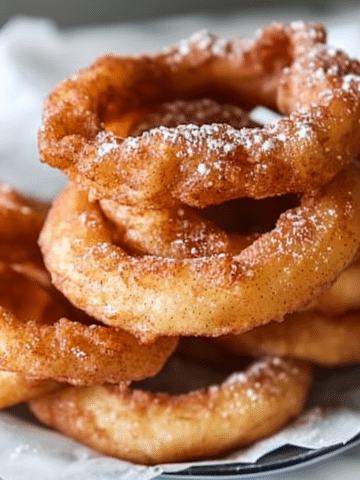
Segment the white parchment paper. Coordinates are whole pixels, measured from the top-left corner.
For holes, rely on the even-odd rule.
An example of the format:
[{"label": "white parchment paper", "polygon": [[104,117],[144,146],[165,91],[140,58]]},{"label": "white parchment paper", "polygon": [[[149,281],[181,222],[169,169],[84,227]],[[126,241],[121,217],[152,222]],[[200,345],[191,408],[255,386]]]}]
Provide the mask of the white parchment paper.
[{"label": "white parchment paper", "polygon": [[[354,56],[360,56],[360,7],[355,6],[329,17],[315,17],[303,11],[266,12],[260,17],[238,15],[218,19],[196,16],[138,24],[90,28],[61,32],[50,22],[44,19],[15,18],[0,31],[0,178],[25,192],[50,200],[67,181],[60,173],[38,162],[36,132],[39,125],[43,99],[48,91],[60,80],[70,76],[81,67],[90,63],[100,54],[112,51],[126,53],[155,50],[189,36],[195,31],[206,28],[226,37],[232,34],[253,35],[256,30],[271,21],[322,20],[330,30],[330,43],[345,49]],[[5,480],[50,480],[54,479],[71,480],[150,480],[164,471],[178,471],[188,465],[172,465],[147,468],[104,457],[61,435],[36,425],[21,409],[16,408],[0,413],[0,476]],[[287,444],[310,448],[318,448],[346,442],[360,432],[360,395],[359,368],[319,372],[308,410],[290,426],[272,437],[233,454],[221,461],[254,462],[265,454]]]}]

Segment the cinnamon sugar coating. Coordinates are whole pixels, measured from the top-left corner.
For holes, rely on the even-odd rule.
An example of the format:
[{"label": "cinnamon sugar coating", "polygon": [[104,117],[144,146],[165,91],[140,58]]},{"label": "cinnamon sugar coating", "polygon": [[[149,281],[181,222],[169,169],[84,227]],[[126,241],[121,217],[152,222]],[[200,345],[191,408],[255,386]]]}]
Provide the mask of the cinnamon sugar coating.
[{"label": "cinnamon sugar coating", "polygon": [[37,240],[44,221],[44,215],[33,208],[33,205],[7,184],[0,184],[0,223],[1,227],[0,238],[0,261],[12,263],[17,263],[32,262],[34,265],[41,266],[41,256],[37,244]]},{"label": "cinnamon sugar coating", "polygon": [[[93,324],[90,319],[78,314],[54,292],[46,290],[25,276],[18,273],[3,264],[0,269],[0,368],[39,379],[48,379],[80,385],[86,385],[106,382],[115,383],[132,380],[139,380],[156,374],[177,346],[177,338],[163,338],[152,344],[140,346],[133,336],[123,331]],[[67,318],[78,319],[74,321]],[[87,324],[80,321],[86,320]]]},{"label": "cinnamon sugar coating", "polygon": [[241,335],[231,335],[220,337],[215,340],[234,353],[241,355],[261,356],[266,355],[277,355],[299,359],[326,367],[333,367],[341,365],[356,364],[360,362],[360,346],[359,342],[360,330],[360,310],[356,309],[336,316],[331,316],[317,311],[297,312],[286,316],[283,322],[271,322],[266,325],[256,328]]},{"label": "cinnamon sugar coating", "polygon": [[187,245],[190,258],[176,258],[151,255],[133,255],[114,242],[113,229],[96,203],[89,202],[87,194],[76,190],[75,186],[69,185],[55,202],[48,216],[40,238],[40,245],[53,282],[76,306],[104,322],[128,330],[143,340],[148,341],[160,335],[197,335],[216,336],[227,333],[239,333],[274,319],[278,319],[306,304],[327,285],[334,281],[355,256],[360,245],[360,176],[358,166],[354,164],[341,172],[314,196],[303,196],[299,207],[288,210],[281,215],[274,229],[262,235],[237,254],[220,252],[199,257],[191,256],[191,247],[197,248],[197,242]]},{"label": "cinnamon sugar coating", "polygon": [[334,284],[318,298],[317,298],[306,308],[330,315],[340,315],[352,310],[360,308],[360,260],[358,257],[354,262],[349,265],[341,274]]},{"label": "cinnamon sugar coating", "polygon": [[[307,308],[335,282],[347,308],[341,272],[355,259],[360,247],[360,168],[354,161],[360,150],[360,63],[327,46],[322,25],[295,23],[288,25],[274,24],[261,31],[251,43],[239,38],[227,42],[205,31],[160,53],[128,57],[107,55],[54,89],[46,101],[39,136],[40,159],[64,171],[72,181],[54,202],[38,241],[53,283],[74,305],[110,327],[85,325],[61,319],[52,325],[40,325],[33,339],[44,338],[44,348],[30,344],[36,354],[47,351],[55,336],[65,350],[65,364],[70,350],[81,367],[68,380],[75,384],[86,383],[90,387],[66,389],[31,402],[31,408],[40,420],[108,455],[145,464],[196,459],[213,456],[272,434],[302,410],[312,380],[309,368],[295,360],[268,359],[244,373],[236,373],[220,385],[178,396],[132,389],[126,384],[93,386],[97,382],[116,382],[118,374],[104,361],[99,371],[93,369],[104,341],[112,367],[119,349],[125,353],[118,361],[137,375],[153,361],[159,369],[174,349],[179,335],[219,337],[237,351],[291,355],[323,364],[348,363],[360,357],[354,341],[355,316],[349,313],[337,323],[323,314],[293,311]],[[251,230],[249,234],[228,233],[199,210],[241,198],[254,199],[280,198],[289,192],[300,201],[283,212],[270,230]],[[260,126],[250,120],[247,110],[261,104],[278,112],[278,121]],[[10,330],[19,344],[33,324]],[[2,314],[8,328],[19,324],[11,316]],[[317,308],[331,308],[331,299],[324,296]],[[126,343],[131,334],[144,345]],[[257,342],[263,328],[268,342]],[[150,347],[150,361],[141,349]],[[329,342],[332,334],[338,343]]]},{"label": "cinnamon sugar coating", "polygon": [[27,201],[8,185],[0,185],[0,335],[0,369],[20,374],[8,375],[10,383],[3,402],[11,401],[11,385],[19,387],[19,397],[13,391],[13,401],[21,396],[54,388],[54,382],[50,381],[48,389],[46,382],[39,382],[39,389],[34,388],[33,384],[26,382],[25,376],[40,379],[48,379],[82,385],[106,382],[117,383],[122,381],[137,380],[154,375],[160,370],[177,345],[177,338],[161,338],[153,344],[140,345],[132,335],[123,331],[94,324],[94,320],[77,311],[57,292],[51,287],[49,276],[45,269],[37,242],[38,236],[44,220],[43,215],[36,211],[37,203]]},{"label": "cinnamon sugar coating", "polygon": [[212,457],[237,446],[245,445],[275,432],[302,410],[311,382],[311,373],[308,367],[291,360],[275,358],[257,362],[245,372],[235,373],[222,384],[180,395],[174,395],[107,386],[97,386],[85,388],[69,388],[57,393],[43,396],[30,402],[31,411],[44,423],[55,428],[105,454],[142,464],[152,464]]},{"label": "cinnamon sugar coating", "polygon": [[[120,203],[133,204],[141,203],[157,207],[180,203],[200,207],[243,196],[259,198],[289,192],[307,192],[315,190],[327,182],[360,151],[360,63],[339,52],[334,52],[325,45],[325,30],[320,24],[295,24],[288,25],[274,24],[261,31],[253,43],[238,39],[223,41],[210,34],[195,35],[189,40],[158,54],[133,57],[105,56],[60,85],[49,95],[44,108],[43,123],[38,135],[41,160],[61,169],[78,185],[90,191],[93,198],[110,198]],[[275,123],[256,128],[234,128],[223,122],[200,125],[188,124],[171,127],[156,127],[137,136],[128,136],[134,124],[131,120],[120,138],[105,129],[107,124],[137,115],[136,124],[142,117],[136,113],[154,111],[159,104],[173,100],[207,96],[210,92],[219,101],[251,106],[262,104],[288,115]]]}]

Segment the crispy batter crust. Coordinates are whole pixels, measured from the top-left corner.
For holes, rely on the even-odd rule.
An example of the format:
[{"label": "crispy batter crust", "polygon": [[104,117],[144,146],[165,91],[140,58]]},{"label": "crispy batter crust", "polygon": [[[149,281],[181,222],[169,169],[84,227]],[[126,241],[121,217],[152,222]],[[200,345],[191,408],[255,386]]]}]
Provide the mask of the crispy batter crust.
[{"label": "crispy batter crust", "polygon": [[37,244],[37,240],[44,221],[44,216],[36,210],[30,202],[16,192],[13,188],[6,184],[0,184],[0,223],[1,227],[0,240],[0,262],[23,263],[27,262],[37,269],[41,268],[42,264],[40,252]]},{"label": "crispy batter crust", "polygon": [[152,464],[211,457],[238,446],[245,445],[275,432],[302,410],[311,382],[311,372],[308,367],[293,361],[276,358],[258,362],[246,372],[233,374],[223,384],[177,396],[161,393],[155,393],[127,388],[100,386],[85,388],[70,388],[30,401],[31,410],[44,423],[55,428],[105,454],[139,463]]},{"label": "crispy batter crust", "polygon": [[94,321],[77,313],[60,295],[51,288],[48,274],[45,270],[37,243],[38,236],[44,220],[42,215],[25,199],[7,185],[1,185],[0,190],[0,222],[1,226],[0,245],[0,368],[39,378],[50,378],[57,381],[83,385],[106,382],[115,383],[122,381],[137,380],[154,375],[160,370],[177,345],[177,338],[161,338],[153,344],[140,345],[132,335],[117,329],[96,325],[91,325]]},{"label": "crispy batter crust", "polygon": [[336,317],[317,312],[298,312],[287,316],[282,323],[272,322],[264,326],[256,328],[244,334],[220,337],[215,340],[235,354],[249,354],[253,356],[270,355],[278,355],[292,357],[329,367],[360,362],[360,310],[355,310]]},{"label": "crispy batter crust", "polygon": [[[197,35],[175,47],[154,55],[132,57],[110,56],[103,57],[71,79],[63,82],[49,95],[44,108],[43,124],[38,135],[41,160],[63,170],[74,182],[90,191],[94,198],[111,198],[119,203],[161,206],[182,202],[200,207],[243,196],[259,198],[289,192],[310,192],[327,182],[356,155],[360,148],[360,63],[325,46],[325,29],[317,24],[273,24],[262,31],[252,43],[237,39],[227,42],[210,35]],[[234,103],[263,104],[289,114],[276,123],[253,129],[236,129],[224,123],[198,126],[193,124],[155,128],[136,137],[126,137],[133,125],[131,121],[120,139],[106,131],[105,124],[140,111],[150,111],[163,102],[179,98],[202,97],[210,91]]]},{"label": "crispy batter crust", "polygon": [[177,345],[177,338],[160,338],[154,343],[141,346],[131,334],[114,328],[91,324],[91,319],[87,319],[88,325],[67,319],[77,317],[73,309],[52,292],[44,289],[24,276],[2,265],[0,274],[0,368],[40,378],[48,378],[77,385],[86,385],[106,382],[113,383],[132,380],[139,380],[158,373]]},{"label": "crispy batter crust", "polygon": [[134,256],[113,242],[112,231],[97,204],[89,202],[87,195],[70,185],[56,200],[48,216],[40,238],[40,245],[54,284],[78,307],[106,323],[122,327],[146,342],[160,335],[200,335],[215,336],[228,333],[238,333],[283,316],[305,304],[326,285],[332,282],[351,261],[359,248],[360,236],[360,176],[358,167],[354,164],[338,174],[335,179],[314,196],[304,196],[299,207],[289,210],[281,215],[274,229],[264,234],[237,255],[223,253],[197,258],[171,258],[148,255]]}]

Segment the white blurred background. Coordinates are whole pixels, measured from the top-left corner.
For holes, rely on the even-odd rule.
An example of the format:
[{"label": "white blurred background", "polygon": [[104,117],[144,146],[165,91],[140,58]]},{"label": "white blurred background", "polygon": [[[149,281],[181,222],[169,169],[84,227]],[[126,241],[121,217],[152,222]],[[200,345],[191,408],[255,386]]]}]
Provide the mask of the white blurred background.
[{"label": "white blurred background", "polygon": [[68,28],[82,25],[101,24],[146,20],[182,14],[204,13],[217,18],[231,14],[235,15],[252,11],[256,15],[260,15],[276,10],[305,8],[315,14],[320,13],[324,14],[329,13],[337,9],[342,10],[358,4],[357,0],[304,0],[300,1],[292,0],[259,0],[255,1],[247,0],[230,1],[216,0],[100,0],[72,0],[54,1],[38,0],[34,1],[22,0],[5,0],[0,2],[0,26],[14,15],[44,16],[55,21],[58,26]]}]

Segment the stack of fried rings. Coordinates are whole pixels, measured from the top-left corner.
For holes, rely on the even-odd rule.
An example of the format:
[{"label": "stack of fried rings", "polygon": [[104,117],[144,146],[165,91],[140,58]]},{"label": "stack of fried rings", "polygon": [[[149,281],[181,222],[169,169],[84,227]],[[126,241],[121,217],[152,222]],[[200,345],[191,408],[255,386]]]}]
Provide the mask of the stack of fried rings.
[{"label": "stack of fried rings", "polygon": [[[291,192],[303,193],[300,206],[282,215],[273,231],[259,237],[247,248],[229,252],[216,250],[207,256],[191,254],[183,258],[161,257],[153,255],[133,256],[113,243],[111,233],[97,204],[89,202],[88,195],[69,188],[53,208],[41,239],[42,250],[54,283],[73,304],[105,323],[126,329],[145,342],[161,335],[216,335],[241,332],[283,316],[309,302],[324,286],[332,282],[351,261],[357,251],[360,237],[358,168],[350,164],[360,149],[360,92],[359,85],[360,63],[339,52],[332,52],[324,43],[325,34],[322,26],[311,25],[274,25],[264,30],[251,46],[239,42],[223,44],[211,36],[205,39],[196,37],[184,48],[176,47],[153,57],[105,57],[55,89],[46,102],[39,142],[42,160],[63,169],[82,189],[89,189],[92,197],[109,198],[117,203],[159,211],[177,222],[186,205],[202,207],[242,196],[262,197]],[[264,127],[236,129],[224,123],[153,128],[137,137],[117,138],[104,130],[104,124],[117,118],[120,127],[141,109],[156,109],[155,103],[172,97],[201,95],[210,85],[218,94],[241,102],[245,98],[291,113],[278,122]],[[66,205],[67,215],[62,215],[60,204]],[[100,284],[101,292],[94,294]],[[326,251],[326,262],[321,258]]]},{"label": "stack of fried rings", "polygon": [[[36,242],[44,218],[28,202],[7,186],[2,185],[0,191],[0,213],[3,229],[0,239],[0,334],[1,340],[0,371],[0,409],[27,400],[53,390],[58,392],[54,408],[56,421],[60,421],[62,430],[106,453],[139,462],[152,463],[216,454],[236,445],[245,444],[274,432],[302,410],[311,383],[311,370],[298,362],[273,359],[257,363],[245,374],[228,378],[221,386],[173,398],[164,394],[153,395],[127,389],[127,384],[132,380],[137,380],[157,374],[177,345],[177,337],[160,338],[151,344],[138,344],[132,335],[112,327],[102,326],[73,308],[51,287]],[[138,417],[154,408],[152,425],[148,425],[148,442],[143,428],[137,423]],[[43,402],[51,401],[51,396],[34,401],[32,407],[41,419],[48,414]],[[211,441],[208,448],[203,442],[204,435],[196,425],[205,415],[209,416],[202,429]],[[154,439],[161,438],[173,429],[174,435],[165,445],[160,441],[154,449]],[[94,413],[88,412],[85,404],[81,404],[78,394],[95,407]],[[230,436],[224,434],[234,422],[238,427],[236,432]],[[66,383],[89,386],[75,389],[64,388]],[[102,424],[109,418],[105,410],[110,407],[113,421],[108,424]],[[135,437],[143,437],[143,443],[134,442]],[[122,424],[117,416],[125,410],[128,416],[121,415]],[[188,431],[187,442],[183,441],[184,430]],[[76,409],[62,415],[71,405]],[[69,402],[68,394],[75,394],[74,400]],[[221,431],[211,419],[217,418]],[[255,404],[250,398],[249,393],[258,400]],[[192,406],[191,421],[186,420]],[[254,421],[260,425],[257,429],[253,428]],[[134,424],[139,425],[139,431],[134,431]],[[116,436],[122,431],[120,442]],[[109,386],[111,382],[119,386]],[[242,409],[235,408],[241,404]]]},{"label": "stack of fried rings", "polygon": [[65,382],[77,385],[85,385],[108,382],[115,383],[146,378],[159,372],[177,345],[177,338],[160,338],[154,344],[140,345],[132,335],[114,328],[99,325],[93,320],[77,311],[57,292],[51,288],[47,272],[42,265],[41,256],[36,241],[43,223],[43,217],[33,209],[29,203],[6,185],[1,185],[0,190],[0,221],[2,226],[0,240],[0,368],[5,371],[0,378],[1,385],[0,406],[2,407],[28,399],[42,391],[59,388],[59,382]]},{"label": "stack of fried rings", "polygon": [[[264,30],[251,45],[240,42],[223,42],[212,36],[194,36],[190,41],[151,57],[105,57],[62,84],[47,99],[39,140],[41,159],[64,170],[73,182],[57,199],[48,216],[40,238],[40,246],[54,285],[76,306],[108,325],[126,330],[143,342],[151,342],[161,336],[196,335],[216,337],[226,334],[240,334],[306,306],[329,287],[356,256],[360,245],[360,171],[354,160],[360,149],[360,63],[325,46],[325,32],[321,26],[296,24],[285,26],[276,24]],[[301,409],[310,383],[307,368],[290,360],[269,360],[245,375],[237,375],[216,388],[179,397],[152,394],[127,388],[94,386],[83,389],[70,388],[30,402],[38,418],[108,454],[146,463],[179,460],[216,454],[272,432]],[[299,205],[281,214],[274,228],[266,233],[228,234],[194,209],[242,197],[264,198],[287,193],[301,194]],[[205,115],[182,125],[170,125],[158,111],[181,108],[173,102],[159,110],[159,105],[181,97],[189,113],[199,107],[188,99],[215,92],[213,98],[250,107],[260,103],[289,115],[265,127],[233,125],[236,107],[226,107],[227,114],[209,124]],[[247,415],[265,428],[248,434],[241,405],[246,405]],[[216,432],[207,423],[199,430],[199,411],[213,418]],[[280,405],[280,399],[286,398],[286,415],[280,421],[274,402]],[[178,420],[188,414],[188,428]],[[252,403],[245,394],[256,389]],[[203,448],[203,438],[215,438]],[[103,414],[111,409],[111,420]]]}]

